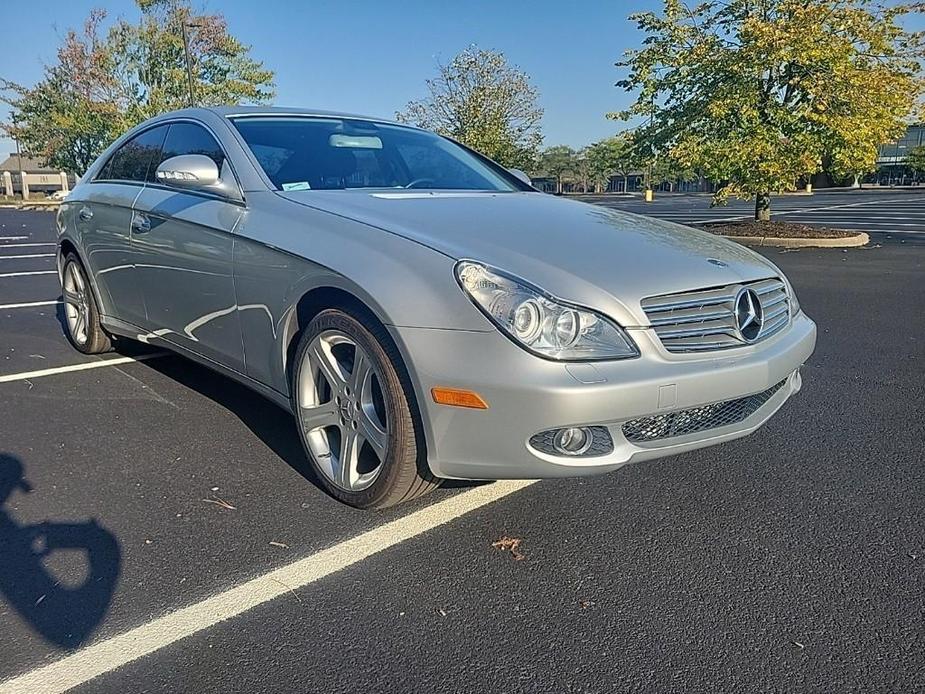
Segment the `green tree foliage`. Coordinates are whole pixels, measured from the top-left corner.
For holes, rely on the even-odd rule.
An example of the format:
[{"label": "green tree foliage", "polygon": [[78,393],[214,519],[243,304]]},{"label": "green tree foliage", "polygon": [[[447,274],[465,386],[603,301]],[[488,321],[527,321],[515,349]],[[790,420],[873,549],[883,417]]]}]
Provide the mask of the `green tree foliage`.
[{"label": "green tree foliage", "polygon": [[136,24],[120,18],[105,29],[106,12],[92,10],[81,31],[69,30],[57,54],[57,62],[46,67],[44,79],[31,88],[0,79],[0,98],[11,106],[12,122],[2,127],[29,152],[46,160],[53,167],[82,173],[112,141],[132,126],[154,115],[189,105],[188,88],[181,25],[189,24],[190,51],[196,101],[202,105],[266,102],[273,97],[273,73],[249,56],[249,49],[230,34],[224,17],[219,14],[193,14],[188,0],[136,0],[142,15]]},{"label": "green tree foliage", "polygon": [[556,178],[556,193],[562,193],[562,181],[568,174],[577,175],[579,166],[578,155],[574,148],[564,145],[557,145],[546,148],[538,155],[536,166],[536,171],[542,175],[550,176]]},{"label": "green tree foliage", "polygon": [[452,138],[508,167],[531,168],[542,139],[540,124],[543,112],[538,103],[538,93],[525,73],[508,64],[503,53],[479,48],[473,45],[455,56],[449,64],[438,64],[438,75],[426,82],[429,95],[423,99],[409,102],[396,116],[400,121],[414,124]]},{"label": "green tree foliage", "polygon": [[911,170],[917,174],[925,174],[925,145],[920,145],[909,150],[906,160],[906,164]]},{"label": "green tree foliage", "polygon": [[718,181],[728,182],[718,192],[718,202],[731,195],[756,198],[756,219],[769,218],[771,192],[793,188],[798,177],[818,171],[825,163],[835,175],[858,173],[874,167],[878,145],[899,135],[923,88],[919,65],[923,55],[923,36],[902,28],[903,16],[921,10],[921,3],[886,5],[870,0],[707,0],[691,7],[680,0],[664,0],[662,11],[631,15],[646,38],[641,48],[626,52],[618,66],[628,69],[628,76],[617,84],[638,97],[626,111],[608,115],[621,119],[640,118],[639,136],[660,156],[663,152],[686,168],[693,168]]},{"label": "green tree foliage", "polygon": [[618,175],[623,177],[624,191],[628,191],[628,176],[641,166],[639,155],[635,142],[631,133],[621,133],[621,134],[592,144],[587,149],[587,154],[592,182],[601,190],[605,190],[612,176]]}]

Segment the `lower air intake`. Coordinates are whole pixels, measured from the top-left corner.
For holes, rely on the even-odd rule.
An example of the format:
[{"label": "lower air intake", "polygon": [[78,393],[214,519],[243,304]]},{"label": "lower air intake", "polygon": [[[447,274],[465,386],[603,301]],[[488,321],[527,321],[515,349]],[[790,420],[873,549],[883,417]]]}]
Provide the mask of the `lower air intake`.
[{"label": "lower air intake", "polygon": [[766,403],[788,380],[785,379],[765,391],[745,397],[637,419],[622,424],[622,432],[629,442],[642,443],[682,436],[738,423],[748,418]]}]

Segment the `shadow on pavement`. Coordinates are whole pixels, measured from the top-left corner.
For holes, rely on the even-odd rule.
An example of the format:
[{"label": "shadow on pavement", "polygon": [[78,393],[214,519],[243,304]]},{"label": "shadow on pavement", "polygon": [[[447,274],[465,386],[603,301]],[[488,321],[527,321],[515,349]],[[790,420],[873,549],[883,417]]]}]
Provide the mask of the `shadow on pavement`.
[{"label": "shadow on pavement", "polygon": [[[280,458],[310,483],[317,486],[317,478],[309,463],[298,435],[294,419],[290,413],[258,394],[233,380],[179,356],[172,355],[168,357],[142,362],[145,366],[212,400],[235,415]],[[120,341],[119,348],[120,354],[130,345],[130,341]]]},{"label": "shadow on pavement", "polygon": [[[35,525],[19,525],[2,507],[15,490],[31,493],[32,487],[23,477],[24,470],[20,459],[0,452],[0,598],[8,604],[46,640],[64,648],[76,648],[95,630],[108,610],[120,571],[121,553],[117,539],[94,520],[82,523],[43,522]],[[79,581],[73,582],[55,575],[48,567],[57,553],[76,553],[86,566]]]},{"label": "shadow on pavement", "polygon": [[[309,462],[299,437],[296,423],[290,412],[281,408],[260,395],[233,380],[182,357],[173,356],[142,362],[146,367],[156,371],[212,400],[235,415],[279,457],[304,479],[320,489],[317,477]],[[477,487],[481,482],[458,480],[446,480],[441,486],[446,489]],[[130,346],[130,341],[120,341],[119,348],[120,353]]]}]

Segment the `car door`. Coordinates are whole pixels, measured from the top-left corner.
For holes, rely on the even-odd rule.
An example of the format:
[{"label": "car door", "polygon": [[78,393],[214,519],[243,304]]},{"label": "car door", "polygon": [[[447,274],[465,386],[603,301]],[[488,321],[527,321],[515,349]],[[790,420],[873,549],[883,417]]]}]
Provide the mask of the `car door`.
[{"label": "car door", "polygon": [[136,259],[131,241],[132,204],[143,189],[149,167],[153,166],[167,132],[166,125],[149,129],[133,137],[116,150],[95,178],[86,188],[87,193],[83,199],[74,201],[74,222],[84,250],[83,260],[97,287],[103,314],[137,326],[144,325],[146,313],[142,295],[135,277]]},{"label": "car door", "polygon": [[[232,274],[233,231],[244,211],[241,200],[225,194],[178,188],[157,180],[149,173],[149,182],[135,201],[132,222],[132,243],[138,262],[138,285],[144,299],[147,328],[151,333],[239,372],[244,372],[244,356]],[[214,136],[201,124],[189,120],[170,123],[158,163],[151,166],[152,173],[162,161],[184,154],[200,154],[213,158],[229,189],[239,190],[224,152]]]}]

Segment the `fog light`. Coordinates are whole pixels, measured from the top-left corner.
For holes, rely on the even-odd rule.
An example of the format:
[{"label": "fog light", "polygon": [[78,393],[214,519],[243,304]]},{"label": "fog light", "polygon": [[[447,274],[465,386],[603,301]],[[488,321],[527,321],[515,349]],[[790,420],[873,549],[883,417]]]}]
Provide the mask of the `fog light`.
[{"label": "fog light", "polygon": [[592,457],[608,455],[614,451],[613,441],[607,428],[602,426],[589,426],[585,427],[570,427],[546,430],[533,435],[529,441],[529,445],[535,450],[548,455],[557,456],[582,457]]},{"label": "fog light", "polygon": [[584,454],[591,446],[593,439],[593,435],[590,429],[586,427],[571,427],[558,430],[553,439],[553,445],[557,452],[563,455],[576,456]]}]

